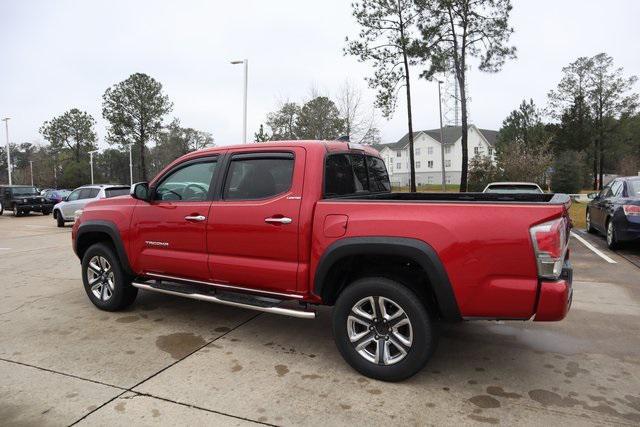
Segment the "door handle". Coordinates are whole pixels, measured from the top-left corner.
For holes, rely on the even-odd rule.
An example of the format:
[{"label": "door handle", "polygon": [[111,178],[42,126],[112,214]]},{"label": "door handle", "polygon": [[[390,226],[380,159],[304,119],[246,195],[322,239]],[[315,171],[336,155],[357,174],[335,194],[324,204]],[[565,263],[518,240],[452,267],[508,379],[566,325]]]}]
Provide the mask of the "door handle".
[{"label": "door handle", "polygon": [[292,219],[287,217],[271,217],[269,218],[265,218],[265,222],[267,223],[271,223],[288,224],[292,223]]},{"label": "door handle", "polygon": [[206,219],[206,217],[202,215],[197,215],[195,216],[185,216],[185,218],[183,218],[187,221],[194,221],[198,222],[205,221]]}]

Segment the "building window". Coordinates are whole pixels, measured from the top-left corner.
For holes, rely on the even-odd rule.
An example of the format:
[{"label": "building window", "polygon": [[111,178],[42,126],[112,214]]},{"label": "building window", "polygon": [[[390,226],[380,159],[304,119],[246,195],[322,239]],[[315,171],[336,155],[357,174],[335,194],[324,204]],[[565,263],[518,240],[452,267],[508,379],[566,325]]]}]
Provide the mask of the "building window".
[{"label": "building window", "polygon": [[396,165],[396,169],[399,169],[397,170],[401,169],[401,164],[399,161]]},{"label": "building window", "polygon": [[451,179],[450,176],[447,175],[446,178],[446,184],[450,184],[451,183]]},{"label": "building window", "polygon": [[433,161],[428,161],[427,163],[427,167],[429,168],[433,168]]},{"label": "building window", "polygon": [[445,146],[445,154],[450,154],[451,152],[451,146]]},{"label": "building window", "polygon": [[433,147],[427,147],[427,154],[429,155],[433,155]]},{"label": "building window", "polygon": [[433,182],[433,178],[432,176],[428,176],[427,178],[427,182],[428,184],[432,184]]},{"label": "building window", "polygon": [[415,166],[418,170],[421,166],[421,162],[420,161],[416,161]]},{"label": "building window", "polygon": [[488,150],[488,155],[491,156],[493,155],[493,150],[494,149],[490,148]]},{"label": "building window", "polygon": [[474,155],[479,155],[481,151],[480,148],[481,147],[474,147]]},{"label": "building window", "polygon": [[445,160],[445,167],[449,168],[450,166],[451,168],[451,160]]},{"label": "building window", "polygon": [[396,155],[397,157],[401,157],[402,156],[402,152],[401,151],[397,151]]},{"label": "building window", "polygon": [[420,156],[421,152],[421,149],[419,148],[415,148],[415,150],[414,151],[416,156]]}]

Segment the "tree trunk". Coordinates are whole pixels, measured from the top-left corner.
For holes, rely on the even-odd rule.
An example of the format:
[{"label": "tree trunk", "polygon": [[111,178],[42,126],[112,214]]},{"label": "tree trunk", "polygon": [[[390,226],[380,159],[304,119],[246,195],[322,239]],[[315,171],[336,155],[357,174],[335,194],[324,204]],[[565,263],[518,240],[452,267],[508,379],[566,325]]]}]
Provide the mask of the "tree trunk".
[{"label": "tree trunk", "polygon": [[598,143],[597,138],[594,138],[593,145],[593,190],[598,190]]},{"label": "tree trunk", "polygon": [[601,125],[600,123],[601,128],[599,138],[599,149],[598,153],[599,157],[599,179],[600,185],[599,189],[602,189],[603,185],[604,165],[604,133],[602,129],[603,124],[601,120]]},{"label": "tree trunk", "polygon": [[460,94],[461,118],[461,137],[462,159],[460,185],[460,192],[467,192],[468,170],[468,128],[467,105],[466,92],[464,82],[464,77],[458,79]]},{"label": "tree trunk", "polygon": [[409,142],[410,175],[410,192],[417,192],[415,174],[414,149],[414,140],[412,118],[411,98],[410,85],[410,77],[407,56],[405,52],[404,55],[405,79],[406,85],[406,89],[408,122]]}]

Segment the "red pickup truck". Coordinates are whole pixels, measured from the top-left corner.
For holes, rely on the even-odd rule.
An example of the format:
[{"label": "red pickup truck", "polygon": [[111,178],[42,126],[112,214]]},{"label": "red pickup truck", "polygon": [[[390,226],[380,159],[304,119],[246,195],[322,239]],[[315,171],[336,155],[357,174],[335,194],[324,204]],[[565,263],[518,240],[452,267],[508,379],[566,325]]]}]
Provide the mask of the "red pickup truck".
[{"label": "red pickup truck", "polygon": [[348,363],[366,376],[395,382],[415,374],[426,364],[436,345],[435,323],[477,319],[556,321],[564,318],[572,301],[572,272],[568,259],[569,197],[558,194],[429,193],[391,193],[387,171],[377,152],[370,147],[340,142],[314,141],[283,142],[209,148],[188,154],[168,165],[152,182],[133,185],[131,195],[97,201],[87,205],[77,218],[72,233],[74,251],[81,260],[84,285],[90,301],[102,310],[119,310],[133,303],[139,289],[303,318],[315,318],[314,305],[333,305],[333,332],[337,346]]}]

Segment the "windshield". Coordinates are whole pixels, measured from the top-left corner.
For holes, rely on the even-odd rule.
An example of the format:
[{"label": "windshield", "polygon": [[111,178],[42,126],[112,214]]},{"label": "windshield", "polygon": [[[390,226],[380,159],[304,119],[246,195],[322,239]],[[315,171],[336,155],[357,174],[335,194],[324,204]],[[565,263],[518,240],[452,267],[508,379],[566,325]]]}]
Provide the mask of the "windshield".
[{"label": "windshield", "polygon": [[538,188],[534,186],[516,185],[502,185],[498,186],[491,186],[485,191],[488,193],[501,193],[505,194],[514,193],[539,194],[543,193]]},{"label": "windshield", "polygon": [[640,198],[640,179],[636,179],[638,180],[632,180],[628,181],[628,192],[629,197],[638,198]]},{"label": "windshield", "polygon": [[11,189],[12,195],[15,196],[26,196],[39,195],[39,194],[38,190],[34,187],[16,187]]}]

